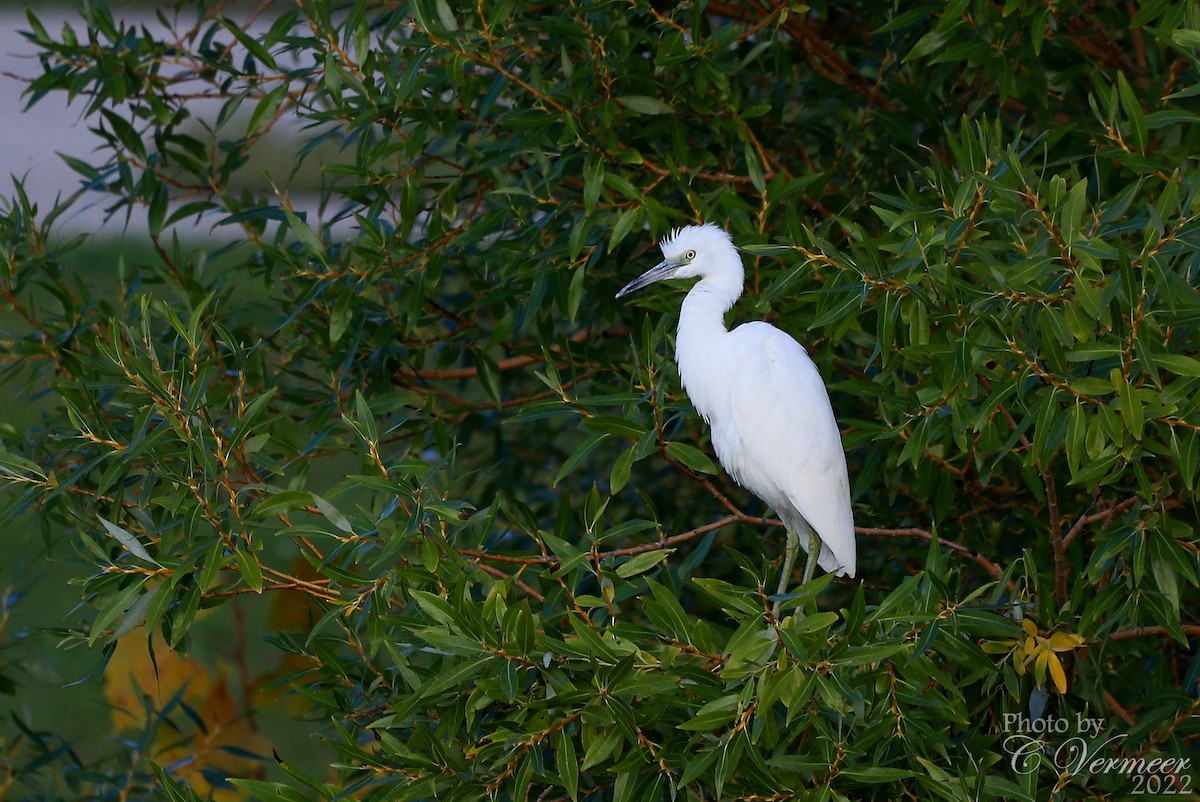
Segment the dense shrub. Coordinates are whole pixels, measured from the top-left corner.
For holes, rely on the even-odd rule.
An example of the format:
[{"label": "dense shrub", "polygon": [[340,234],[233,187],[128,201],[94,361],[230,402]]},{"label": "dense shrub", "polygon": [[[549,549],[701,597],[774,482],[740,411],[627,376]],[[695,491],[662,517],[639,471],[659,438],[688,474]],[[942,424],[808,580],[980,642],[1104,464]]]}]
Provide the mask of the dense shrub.
[{"label": "dense shrub", "polygon": [[[17,190],[4,213],[0,295],[13,323],[0,341],[10,380],[54,398],[41,429],[4,433],[5,517],[29,516],[92,563],[83,612],[62,635],[102,665],[121,641],[187,653],[198,610],[250,603],[293,612],[270,626],[277,653],[270,691],[243,701],[315,720],[335,753],[327,765],[300,765],[284,753],[242,765],[229,782],[257,798],[446,799],[1097,799],[1168,790],[1195,793],[1200,628],[1195,490],[1200,471],[1200,116],[1195,112],[1200,15],[1193,4],[991,3],[447,3],[334,4],[321,0],[248,10],[180,3],[158,32],[119,22],[99,3],[63,32],[29,22],[45,71],[29,85],[29,100],[66,91],[105,141],[99,153],[71,155],[82,193],[147,228],[158,257],[70,271],[62,259],[77,243],[53,233],[63,208],[34,210]],[[679,295],[661,290],[618,304],[613,291],[655,261],[654,241],[676,225],[704,219],[727,227],[745,252],[748,288],[735,317],[770,319],[806,344],[829,384],[849,456],[861,555],[858,581],[818,578],[769,614],[784,533],[757,502],[718,471],[670,359]],[[181,798],[229,787],[203,757],[171,763],[151,736],[90,765],[9,724],[10,794]],[[203,716],[179,703],[146,714],[144,727],[175,727],[172,747],[201,737]],[[1022,737],[1041,713],[1073,729],[1048,735],[1045,750],[1022,751]],[[1140,767],[1064,760],[1077,733],[1093,757],[1142,760]],[[794,614],[813,595],[822,613]]]}]

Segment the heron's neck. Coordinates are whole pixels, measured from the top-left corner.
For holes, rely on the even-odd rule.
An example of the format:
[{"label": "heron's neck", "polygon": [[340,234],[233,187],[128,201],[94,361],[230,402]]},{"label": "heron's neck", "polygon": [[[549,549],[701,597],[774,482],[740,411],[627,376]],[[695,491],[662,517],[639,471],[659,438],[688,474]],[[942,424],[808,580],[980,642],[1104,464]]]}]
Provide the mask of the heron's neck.
[{"label": "heron's neck", "polygon": [[694,285],[685,298],[681,307],[679,332],[682,340],[685,331],[695,337],[702,338],[707,335],[722,334],[728,332],[723,318],[742,293],[741,281],[721,281],[711,278],[706,278]]},{"label": "heron's neck", "polygon": [[719,377],[724,374],[723,366],[718,366],[718,361],[728,353],[728,347],[722,347],[722,341],[729,333],[725,323],[725,315],[743,291],[740,280],[722,282],[705,278],[691,289],[682,304],[676,342],[676,359],[685,388],[694,405],[706,419],[711,419],[719,404],[718,395],[727,390],[704,380],[708,377]]}]

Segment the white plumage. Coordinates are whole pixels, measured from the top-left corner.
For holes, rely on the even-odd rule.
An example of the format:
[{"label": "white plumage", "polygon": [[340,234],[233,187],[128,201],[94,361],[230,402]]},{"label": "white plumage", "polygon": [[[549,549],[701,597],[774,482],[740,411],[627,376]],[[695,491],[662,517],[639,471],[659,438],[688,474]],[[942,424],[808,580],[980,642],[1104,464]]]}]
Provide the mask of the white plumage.
[{"label": "white plumage", "polygon": [[[755,494],[778,513],[788,530],[788,545],[779,592],[784,593],[797,547],[810,551],[810,538],[799,535],[814,530],[821,544],[817,561],[824,570],[851,577],[856,573],[856,548],[845,457],[836,420],[820,374],[802,346],[786,333],[765,322],[749,322],[728,331],[723,318],[743,292],[744,272],[741,259],[728,234],[717,226],[709,224],[678,229],[660,243],[664,260],[619,291],[618,298],[660,280],[699,277],[683,301],[676,341],[676,358],[683,384],[692,403],[711,427],[713,447],[721,464],[737,482]],[[811,554],[804,581],[812,578]]]}]

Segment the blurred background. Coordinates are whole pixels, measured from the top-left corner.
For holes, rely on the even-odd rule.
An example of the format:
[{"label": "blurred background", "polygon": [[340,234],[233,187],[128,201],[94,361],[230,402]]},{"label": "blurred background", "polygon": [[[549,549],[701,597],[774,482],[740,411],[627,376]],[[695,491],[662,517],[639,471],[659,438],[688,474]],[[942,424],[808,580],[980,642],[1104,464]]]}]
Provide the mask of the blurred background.
[{"label": "blurred background", "polygon": [[[84,765],[114,749],[139,748],[138,743],[122,742],[121,734],[151,707],[186,706],[201,720],[220,723],[208,735],[208,745],[231,770],[269,765],[272,748],[300,758],[321,747],[296,720],[304,709],[248,719],[243,711],[254,694],[282,669],[279,652],[262,641],[270,626],[284,624],[288,615],[307,614],[303,602],[291,606],[285,593],[274,603],[270,621],[247,615],[252,605],[226,604],[199,623],[189,656],[183,659],[160,647],[152,659],[144,638],[125,638],[103,673],[101,648],[88,648],[79,636],[80,581],[90,572],[70,539],[34,524],[32,517],[0,528],[0,714],[31,734],[47,738],[47,752],[74,750]],[[87,184],[63,156],[89,160],[100,142],[85,120],[86,97],[69,102],[62,93],[51,93],[30,104],[29,81],[41,73],[36,47],[27,40],[30,25],[26,3],[0,3],[0,116],[0,203],[22,190],[37,207],[40,218]],[[53,226],[59,239],[86,238],[82,246],[68,253],[63,262],[97,293],[116,292],[118,267],[159,261],[146,232],[146,218],[111,211],[112,197],[94,191],[77,200]],[[0,426],[21,432],[41,425],[41,412],[51,401],[36,377],[0,370],[0,391],[6,403]],[[257,148],[261,164],[241,172],[241,176],[291,175],[290,201],[303,210],[319,178],[316,158],[297,168],[269,163],[272,153],[292,153],[294,148]],[[81,32],[80,2],[42,2],[33,9],[37,20],[55,36],[66,24]],[[178,226],[183,248],[220,256],[230,237],[221,229],[197,222],[196,227]],[[113,17],[153,31],[163,31],[155,3],[110,2]],[[0,312],[0,330],[23,325],[14,315]],[[270,136],[300,135],[278,126]],[[153,689],[155,699],[143,700],[140,693]],[[251,190],[271,190],[265,179]],[[248,5],[242,12],[248,20],[255,10]],[[179,760],[195,759],[181,750]]]}]

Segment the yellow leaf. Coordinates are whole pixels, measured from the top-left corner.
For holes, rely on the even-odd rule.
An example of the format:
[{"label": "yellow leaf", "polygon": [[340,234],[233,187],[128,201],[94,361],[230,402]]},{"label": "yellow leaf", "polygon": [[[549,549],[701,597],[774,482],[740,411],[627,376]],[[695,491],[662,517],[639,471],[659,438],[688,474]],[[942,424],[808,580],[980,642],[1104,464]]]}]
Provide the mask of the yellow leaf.
[{"label": "yellow leaf", "polygon": [[[225,665],[212,666],[170,650],[155,636],[156,661],[152,661],[144,639],[126,637],[119,640],[105,675],[105,696],[113,711],[117,730],[138,730],[146,725],[142,696],[149,696],[157,707],[163,707],[178,693],[205,723],[208,732],[159,727],[156,740],[150,747],[149,756],[162,765],[188,759],[179,773],[200,793],[219,802],[232,802],[243,798],[232,789],[212,788],[203,770],[220,772],[219,776],[249,776],[260,767],[256,760],[226,749],[231,746],[249,752],[270,753],[271,744],[253,726],[247,715],[249,711],[230,692]],[[260,683],[256,678],[251,684],[257,687]]]},{"label": "yellow leaf", "polygon": [[1067,689],[1067,684],[1064,669],[1056,654],[1052,652],[1045,652],[1050,675],[1057,689],[1059,694],[1065,694]]},{"label": "yellow leaf", "polygon": [[1040,687],[1044,686],[1047,669],[1047,665],[1049,657],[1053,656],[1053,652],[1047,650],[1039,652],[1034,663],[1034,673],[1037,684]]},{"label": "yellow leaf", "polygon": [[1032,637],[1038,635],[1038,627],[1031,619],[1025,618],[1022,622],[1022,627],[1027,634]]},{"label": "yellow leaf", "polygon": [[1051,635],[1048,639],[1048,644],[1054,651],[1058,652],[1069,651],[1083,644],[1084,640],[1080,635],[1057,632]]},{"label": "yellow leaf", "polygon": [[1024,643],[1024,651],[1027,656],[1034,656],[1039,651],[1035,637],[1028,637]]},{"label": "yellow leaf", "polygon": [[1014,641],[1009,640],[1007,641],[984,641],[980,644],[981,650],[988,654],[1000,654],[1009,652],[1018,644]]}]

